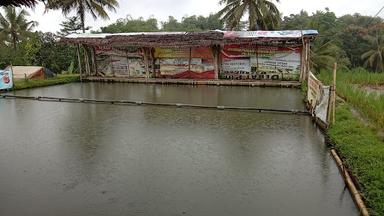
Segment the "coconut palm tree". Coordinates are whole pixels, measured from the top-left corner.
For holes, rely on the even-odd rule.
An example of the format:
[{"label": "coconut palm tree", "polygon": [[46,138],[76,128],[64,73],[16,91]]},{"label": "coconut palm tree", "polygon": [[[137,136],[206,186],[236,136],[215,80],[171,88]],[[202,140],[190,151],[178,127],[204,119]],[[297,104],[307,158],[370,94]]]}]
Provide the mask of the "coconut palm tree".
[{"label": "coconut palm tree", "polygon": [[371,46],[371,49],[362,54],[361,58],[365,61],[364,66],[372,69],[376,72],[384,72],[384,34],[379,35],[379,33],[378,32],[376,36],[371,36],[367,37],[367,39]]},{"label": "coconut palm tree", "polygon": [[37,22],[31,21],[27,21],[26,17],[29,16],[28,12],[23,9],[18,11],[13,7],[9,6],[4,9],[5,12],[4,15],[0,13],[0,33],[5,39],[5,41],[11,43],[15,51],[17,47],[17,44],[22,40],[28,36],[28,35],[33,29],[37,24]]},{"label": "coconut palm tree", "polygon": [[[222,19],[227,25],[231,30],[238,26],[244,16],[248,13],[248,20],[249,26],[248,30],[252,31],[261,29],[262,30],[267,30],[274,29],[279,26],[280,18],[280,13],[275,4],[272,1],[274,0],[220,0],[220,4],[225,4],[225,6],[222,10],[218,12]],[[276,0],[277,3],[281,0]]]},{"label": "coconut palm tree", "polygon": [[92,15],[95,20],[99,17],[106,19],[110,19],[106,11],[105,12],[105,7],[110,10],[115,11],[119,4],[118,4],[117,0],[48,0],[46,5],[47,9],[61,9],[64,15],[68,15],[72,11],[74,10],[80,18],[83,33],[85,33],[86,28],[85,27],[85,15],[88,11]]}]

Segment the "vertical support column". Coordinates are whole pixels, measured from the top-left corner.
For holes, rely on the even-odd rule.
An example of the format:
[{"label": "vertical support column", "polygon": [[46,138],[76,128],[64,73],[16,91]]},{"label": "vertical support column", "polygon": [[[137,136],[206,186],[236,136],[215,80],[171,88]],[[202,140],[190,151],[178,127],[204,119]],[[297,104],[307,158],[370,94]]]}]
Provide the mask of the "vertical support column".
[{"label": "vertical support column", "polygon": [[142,52],[143,54],[145,67],[146,73],[146,78],[150,78],[149,63],[148,48],[144,47],[146,48],[142,48]]},{"label": "vertical support column", "polygon": [[336,85],[337,67],[337,63],[334,63],[333,76],[333,80],[332,97],[332,124],[335,124],[336,118],[335,120],[336,112],[335,114],[336,104]]},{"label": "vertical support column", "polygon": [[90,75],[90,66],[89,62],[88,47],[86,46],[84,46],[84,55],[85,71],[85,75],[88,76]]},{"label": "vertical support column", "polygon": [[154,55],[155,50],[154,48],[150,48],[151,52],[150,53],[151,57],[152,69],[152,78],[157,78],[156,69],[156,62],[155,53]]},{"label": "vertical support column", "polygon": [[188,67],[188,71],[191,71],[191,67],[192,55],[192,49],[190,46],[189,51],[189,56]]},{"label": "vertical support column", "polygon": [[218,45],[213,45],[211,49],[212,49],[213,56],[214,70],[215,77],[214,77],[216,80],[219,79],[220,65],[220,46]]},{"label": "vertical support column", "polygon": [[329,101],[327,113],[327,121],[329,125],[333,125],[335,123],[335,119],[336,99],[336,85],[337,63],[334,63],[333,74],[333,85],[331,85],[330,90],[329,97]]},{"label": "vertical support column", "polygon": [[92,65],[91,70],[91,75],[97,75],[97,69],[95,53],[95,49],[92,45],[91,50],[91,67]]},{"label": "vertical support column", "polygon": [[306,48],[306,57],[305,55],[306,59],[305,61],[306,63],[306,68],[305,75],[304,79],[307,80],[308,80],[308,77],[310,69],[310,43],[309,39],[307,39],[305,40]]},{"label": "vertical support column", "polygon": [[83,78],[82,69],[81,59],[80,50],[80,44],[77,44],[77,52],[78,60],[79,70],[80,76],[80,80],[81,82]]},{"label": "vertical support column", "polygon": [[303,84],[305,81],[304,77],[305,71],[305,45],[304,40],[302,40],[303,42],[300,54],[300,73],[299,82]]}]

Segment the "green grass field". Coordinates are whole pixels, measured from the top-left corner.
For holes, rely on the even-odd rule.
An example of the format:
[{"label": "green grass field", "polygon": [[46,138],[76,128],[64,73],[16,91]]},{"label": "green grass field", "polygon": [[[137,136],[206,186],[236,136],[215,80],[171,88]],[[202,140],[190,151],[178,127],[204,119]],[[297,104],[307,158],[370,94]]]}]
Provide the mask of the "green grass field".
[{"label": "green grass field", "polygon": [[[336,109],[336,122],[328,131],[328,133],[342,159],[360,184],[363,195],[370,211],[371,215],[384,215],[384,141],[377,135],[378,130],[384,129],[384,95],[380,95],[376,93],[369,93],[362,87],[367,86],[373,86],[384,85],[384,74],[372,73],[359,69],[351,71],[338,71],[337,76],[337,94],[346,101],[344,102],[338,102]],[[330,85],[332,78],[332,73],[329,71],[323,71],[316,76],[325,83]],[[369,120],[369,125],[367,125],[358,117],[352,113],[351,107],[357,110]]]},{"label": "green grass field", "polygon": [[[384,94],[380,94],[374,93],[367,94],[366,90],[363,89],[362,86],[371,86],[384,85],[384,73],[371,73],[367,71],[361,70],[354,70],[356,71],[345,72],[341,71],[337,73],[337,94],[360,111],[363,114],[367,117],[372,120],[377,127],[384,128]],[[318,75],[316,76],[326,84],[330,84],[332,79],[332,75],[330,71],[323,71]]]},{"label": "green grass field", "polygon": [[347,104],[342,103],[337,105],[336,114],[336,123],[329,129],[328,133],[341,157],[351,172],[357,179],[361,186],[364,197],[372,215],[383,215],[384,211],[384,142],[377,137],[375,131],[365,125],[351,113]]},{"label": "green grass field", "polygon": [[80,80],[79,75],[59,75],[56,77],[43,80],[15,80],[14,85],[14,90],[18,90],[32,88],[48,86],[55,85],[64,84],[74,82],[79,82]]}]

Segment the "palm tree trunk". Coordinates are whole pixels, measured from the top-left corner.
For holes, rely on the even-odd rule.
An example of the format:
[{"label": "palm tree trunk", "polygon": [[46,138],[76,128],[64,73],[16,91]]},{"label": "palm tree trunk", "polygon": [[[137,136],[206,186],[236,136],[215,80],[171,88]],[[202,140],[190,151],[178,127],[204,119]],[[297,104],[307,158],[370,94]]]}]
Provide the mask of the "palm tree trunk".
[{"label": "palm tree trunk", "polygon": [[84,8],[82,4],[80,4],[78,11],[78,13],[80,17],[81,25],[83,33],[85,33],[85,12]]},{"label": "palm tree trunk", "polygon": [[84,12],[81,16],[81,25],[83,33],[85,33],[85,21]]},{"label": "palm tree trunk", "polygon": [[12,41],[14,52],[16,52],[17,48],[17,41],[15,37],[12,37]]}]

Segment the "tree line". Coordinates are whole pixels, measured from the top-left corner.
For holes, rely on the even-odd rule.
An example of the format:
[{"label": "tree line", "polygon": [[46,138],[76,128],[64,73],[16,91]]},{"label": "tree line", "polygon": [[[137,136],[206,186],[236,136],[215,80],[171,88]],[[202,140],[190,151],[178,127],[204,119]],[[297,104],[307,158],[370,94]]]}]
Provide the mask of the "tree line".
[{"label": "tree line", "polygon": [[[384,72],[384,22],[382,18],[355,14],[338,17],[327,8],[310,14],[305,11],[287,16],[281,17],[280,13],[273,1],[265,0],[253,0],[249,1],[235,0],[221,0],[222,10],[208,16],[186,16],[179,20],[170,15],[166,21],[160,21],[153,16],[146,19],[142,17],[134,18],[128,15],[92,33],[148,32],[157,31],[182,31],[195,32],[219,29],[224,30],[289,30],[316,29],[321,35],[312,43],[310,64],[314,72],[330,68],[335,61],[346,70],[353,68],[362,67],[374,72]],[[0,65],[0,69],[10,64],[19,65],[40,65],[45,66],[58,73],[76,68],[76,61],[73,47],[56,43],[57,38],[73,33],[80,33],[90,29],[86,25],[85,14],[90,13],[95,19],[100,17],[108,20],[108,11],[114,11],[118,6],[118,2],[114,0],[106,0],[102,1],[96,0],[45,0],[46,9],[61,10],[66,16],[72,11],[76,11],[76,16],[68,17],[61,25],[61,30],[56,33],[49,33],[37,32],[33,30],[37,23],[28,19],[28,13],[22,8],[16,9],[12,6],[4,7],[4,12],[0,14]]]}]

